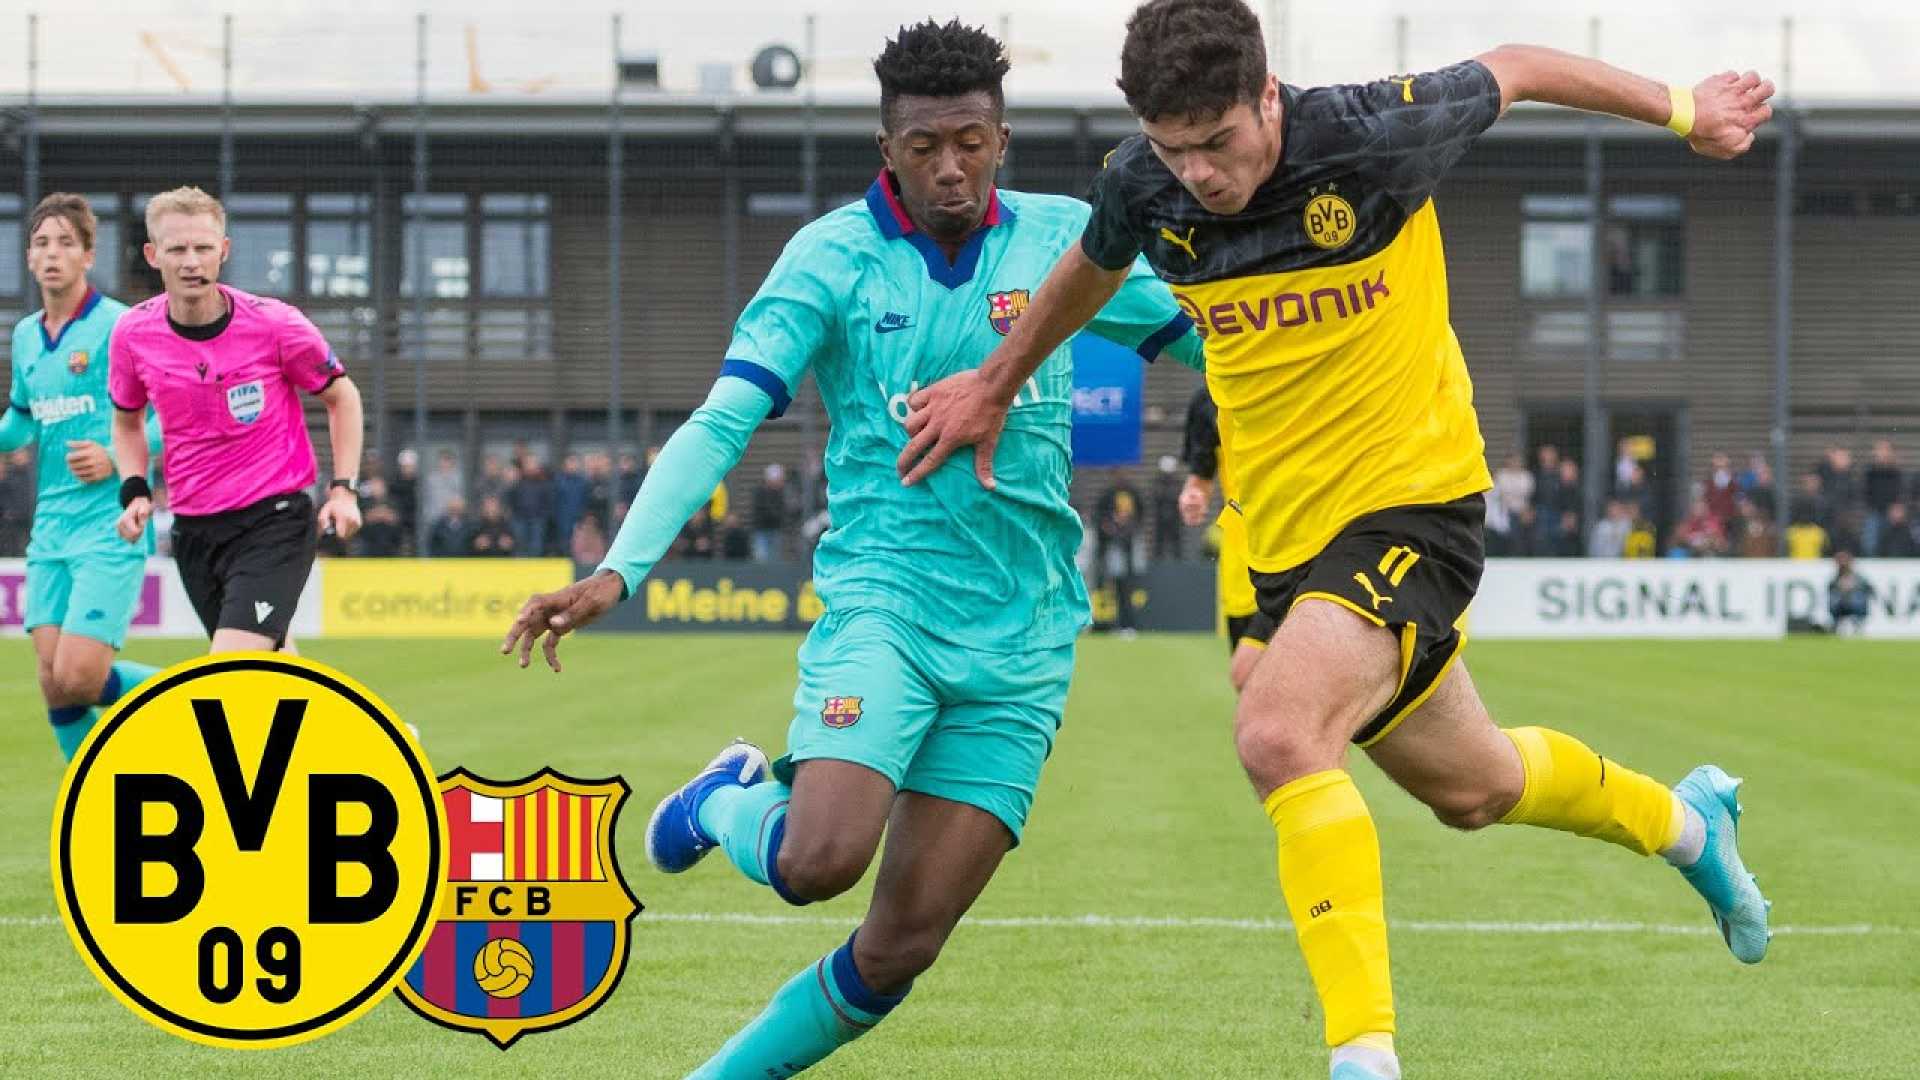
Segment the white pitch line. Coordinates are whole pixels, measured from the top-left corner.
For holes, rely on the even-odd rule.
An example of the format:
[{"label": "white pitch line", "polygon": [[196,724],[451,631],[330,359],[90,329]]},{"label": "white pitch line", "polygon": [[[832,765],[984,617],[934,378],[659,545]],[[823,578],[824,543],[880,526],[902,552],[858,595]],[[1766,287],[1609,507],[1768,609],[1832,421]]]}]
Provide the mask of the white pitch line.
[{"label": "white pitch line", "polygon": [[[975,927],[1025,929],[1033,928],[1151,930],[1230,930],[1248,932],[1292,933],[1291,923],[1269,919],[1239,919],[1216,917],[1083,915],[1074,916],[968,917],[964,924]],[[1399,932],[1501,935],[1548,934],[1656,934],[1705,935],[1717,932],[1705,924],[1676,925],[1635,922],[1585,921],[1528,922],[1400,920],[1390,922],[1390,929]],[[638,917],[642,922],[796,926],[848,928],[858,925],[858,918],[727,912],[647,912]],[[1920,935],[1920,928],[1879,926],[1868,924],[1788,925],[1773,928],[1777,935],[1825,936]],[[62,921],[55,916],[0,916],[0,928],[55,927]]]},{"label": "white pitch line", "polygon": [[[1268,919],[1239,919],[1219,917],[1119,916],[1088,914],[1078,916],[966,917],[963,925],[994,928],[1053,928],[1171,930],[1224,930],[1293,933],[1291,922]],[[1707,935],[1718,933],[1712,926],[1593,921],[1521,922],[1400,920],[1390,922],[1390,929],[1403,932],[1482,934],[1628,934],[1637,933]],[[777,914],[644,911],[641,921],[743,925],[781,925],[847,927],[858,925],[858,918]],[[1775,934],[1842,936],[1920,933],[1920,928],[1849,924],[1773,927]]]}]

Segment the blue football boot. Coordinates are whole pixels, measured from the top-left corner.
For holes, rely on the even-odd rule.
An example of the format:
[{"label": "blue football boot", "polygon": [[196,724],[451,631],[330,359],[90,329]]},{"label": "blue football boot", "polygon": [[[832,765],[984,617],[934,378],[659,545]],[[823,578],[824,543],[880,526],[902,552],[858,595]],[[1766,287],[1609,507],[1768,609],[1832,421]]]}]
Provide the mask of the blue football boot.
[{"label": "blue football boot", "polygon": [[681,873],[692,867],[716,846],[716,841],[703,831],[698,822],[698,808],[710,792],[725,785],[750,786],[767,780],[769,764],[765,753],[752,743],[736,739],[683,786],[670,793],[659,803],[648,822],[646,833],[647,856],[654,866],[664,873]]},{"label": "blue football boot", "polygon": [[1771,935],[1769,924],[1771,903],[1762,896],[1754,876],[1746,869],[1737,849],[1737,828],[1741,807],[1736,797],[1741,781],[1733,778],[1717,766],[1703,765],[1693,770],[1673,789],[1678,797],[1705,820],[1705,844],[1700,858],[1691,866],[1679,871],[1707,902],[1714,919],[1733,955],[1743,963],[1756,964],[1764,958]]}]

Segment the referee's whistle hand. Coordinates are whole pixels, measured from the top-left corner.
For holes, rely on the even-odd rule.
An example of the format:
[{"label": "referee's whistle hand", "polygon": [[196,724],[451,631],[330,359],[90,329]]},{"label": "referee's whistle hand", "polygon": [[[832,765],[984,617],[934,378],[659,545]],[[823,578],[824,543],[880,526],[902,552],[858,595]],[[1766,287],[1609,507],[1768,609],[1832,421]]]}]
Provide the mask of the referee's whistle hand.
[{"label": "referee's whistle hand", "polygon": [[1704,156],[1724,160],[1742,155],[1753,145],[1756,129],[1772,117],[1769,101],[1775,92],[1774,84],[1751,70],[1741,74],[1728,71],[1706,78],[1694,88],[1695,120],[1688,142],[1691,148]]},{"label": "referee's whistle hand", "polygon": [[145,530],[152,512],[152,504],[150,499],[143,497],[132,499],[116,523],[116,531],[123,540],[130,544],[139,542]]},{"label": "referee's whistle hand", "polygon": [[335,488],[317,513],[317,521],[320,532],[324,535],[331,533],[343,541],[351,539],[362,527],[362,518],[357,499],[354,494],[343,489]]}]

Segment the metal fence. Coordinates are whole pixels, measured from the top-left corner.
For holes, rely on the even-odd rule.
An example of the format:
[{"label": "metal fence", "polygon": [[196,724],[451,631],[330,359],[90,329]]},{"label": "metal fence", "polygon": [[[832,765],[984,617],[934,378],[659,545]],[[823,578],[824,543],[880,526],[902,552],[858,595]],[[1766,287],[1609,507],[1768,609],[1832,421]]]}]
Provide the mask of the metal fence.
[{"label": "metal fence", "polygon": [[[42,72],[63,66],[71,37],[49,43],[29,16],[25,91],[8,110],[0,176],[17,169],[17,200],[0,193],[0,246],[23,249],[19,220],[42,192],[60,185],[98,195],[107,287],[133,297],[157,287],[134,253],[144,195],[185,181],[208,185],[229,204],[237,254],[228,279],[302,304],[368,387],[370,448],[391,471],[401,451],[457,450],[469,491],[482,481],[486,457],[527,441],[554,457],[576,447],[640,456],[698,403],[744,300],[794,227],[861,192],[875,170],[873,102],[817,92],[816,19],[799,16],[797,84],[790,92],[675,94],[650,89],[646,54],[625,49],[618,16],[600,45],[603,94],[491,94],[467,39],[467,92],[444,91],[452,58],[431,53],[444,31],[422,14],[412,22],[413,94],[295,100],[234,92],[236,62],[247,50],[230,17],[221,25],[220,94],[102,100],[40,93]],[[1920,457],[1920,393],[1912,305],[1849,302],[1834,280],[1851,259],[1870,259],[1872,297],[1910,295],[1920,283],[1920,125],[1920,108],[1783,99],[1761,146],[1743,162],[1713,172],[1655,132],[1549,110],[1522,110],[1492,131],[1443,191],[1456,309],[1495,459],[1557,440],[1582,466],[1583,521],[1599,520],[1621,440],[1651,439],[1664,482],[1662,519],[1677,520],[1712,451],[1764,451],[1782,494],[1774,508],[1783,531],[1792,511],[1784,490],[1836,443],[1864,455],[1875,436],[1891,436],[1907,457]],[[1060,100],[1011,101],[1016,137],[1003,185],[1079,194],[1106,149],[1134,128],[1109,97]],[[817,460],[826,420],[809,392],[784,424],[770,427],[747,467]],[[1189,382],[1150,379],[1148,462],[1175,448]],[[1276,57],[1310,53],[1284,4],[1267,5]],[[1386,24],[1395,69],[1419,66],[1412,21],[1400,16]],[[34,306],[17,262],[0,262],[0,308]],[[1773,45],[1790,81],[1793,29],[1756,24],[1752,39]],[[1152,468],[1082,479],[1084,501],[1118,478],[1147,487]],[[391,73],[403,33],[370,37]],[[1598,21],[1585,25],[1589,47],[1605,45]]]}]

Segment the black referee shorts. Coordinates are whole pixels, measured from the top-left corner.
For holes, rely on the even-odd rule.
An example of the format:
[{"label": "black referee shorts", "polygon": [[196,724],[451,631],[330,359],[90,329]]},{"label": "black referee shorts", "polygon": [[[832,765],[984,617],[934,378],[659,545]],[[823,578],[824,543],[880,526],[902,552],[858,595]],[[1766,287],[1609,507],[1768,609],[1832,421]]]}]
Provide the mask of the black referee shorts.
[{"label": "black referee shorts", "polygon": [[1353,741],[1363,747],[1379,740],[1432,694],[1465,646],[1464,618],[1484,571],[1484,498],[1478,494],[1443,504],[1393,507],[1354,519],[1310,561],[1280,573],[1252,573],[1261,611],[1280,622],[1304,599],[1333,602],[1400,636],[1400,682],[1391,703],[1356,734]]},{"label": "black referee shorts", "polygon": [[318,537],[314,505],[307,494],[299,491],[270,497],[240,508],[206,516],[177,515],[171,534],[174,558],[190,601],[210,637],[220,628],[239,629],[272,637],[276,649],[284,644],[300,596],[316,558]]}]

